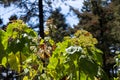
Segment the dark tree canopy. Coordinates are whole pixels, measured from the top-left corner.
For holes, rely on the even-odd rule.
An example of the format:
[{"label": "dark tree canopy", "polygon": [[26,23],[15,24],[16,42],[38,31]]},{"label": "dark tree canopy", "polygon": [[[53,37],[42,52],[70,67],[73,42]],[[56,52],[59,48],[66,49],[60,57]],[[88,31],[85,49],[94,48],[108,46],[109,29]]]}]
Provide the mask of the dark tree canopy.
[{"label": "dark tree canopy", "polygon": [[49,34],[47,35],[45,35],[51,37],[54,41],[58,42],[63,40],[64,36],[67,36],[68,35],[68,31],[67,30],[68,26],[65,22],[65,18],[63,14],[60,13],[59,9],[57,9],[51,13],[53,14],[48,18],[47,23],[47,27],[49,30]]}]

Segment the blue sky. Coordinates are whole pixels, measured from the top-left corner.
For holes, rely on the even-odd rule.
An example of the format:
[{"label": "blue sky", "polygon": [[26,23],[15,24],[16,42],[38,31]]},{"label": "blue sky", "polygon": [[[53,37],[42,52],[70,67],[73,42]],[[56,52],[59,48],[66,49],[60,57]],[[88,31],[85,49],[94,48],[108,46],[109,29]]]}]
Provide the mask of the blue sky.
[{"label": "blue sky", "polygon": [[[60,1],[62,0],[56,0],[52,5],[54,8],[61,7],[61,13],[66,14],[69,12],[69,7],[67,5],[73,6],[75,8],[80,10],[82,5],[83,0],[65,0],[63,4],[63,2]],[[23,9],[19,9],[17,6],[13,5],[9,6],[11,7],[4,8],[4,6],[2,5],[0,5],[0,18],[2,18],[4,22],[4,24],[6,24],[10,21],[8,19],[11,15],[15,14],[17,15],[20,13],[17,13]],[[70,23],[70,26],[74,26],[73,25],[78,23],[78,20],[76,16],[75,17],[73,13],[70,13],[70,15],[66,17],[66,21],[68,21],[65,23]],[[34,0],[30,0],[32,1]]]},{"label": "blue sky", "polygon": [[[63,4],[63,2],[60,1],[62,0],[57,0],[57,5],[55,1],[55,3],[53,3],[53,7],[58,8],[56,7],[61,7],[62,9],[61,8],[61,13],[66,14],[69,12],[69,6],[67,5],[69,5],[75,8],[76,9],[81,10],[82,5],[83,7],[83,1],[85,0],[65,0]],[[69,16],[66,17],[66,23],[71,24],[69,25],[73,27],[73,25],[77,25],[77,24],[79,21],[77,17],[78,16],[76,16],[71,12]],[[65,4],[66,4],[66,5],[65,6]]]},{"label": "blue sky", "polygon": [[[80,10],[83,4],[83,0],[69,1],[66,3],[72,6],[77,9]],[[77,19],[77,16],[74,16],[74,14],[71,13],[71,16],[69,16],[66,18],[67,20],[66,21],[67,21],[67,23],[72,23],[70,24],[71,26],[76,25],[80,21]],[[63,13],[64,13],[64,10],[63,10]],[[67,9],[65,11],[67,11]],[[64,9],[64,7],[63,8]],[[72,17],[71,17],[72,16]]]},{"label": "blue sky", "polygon": [[4,6],[2,5],[0,5],[0,18],[3,19],[3,24],[7,24],[9,21],[8,17],[9,19],[11,15],[16,14],[18,14],[16,13],[21,10],[18,8],[16,7],[18,6],[12,5],[9,7],[4,8]]}]

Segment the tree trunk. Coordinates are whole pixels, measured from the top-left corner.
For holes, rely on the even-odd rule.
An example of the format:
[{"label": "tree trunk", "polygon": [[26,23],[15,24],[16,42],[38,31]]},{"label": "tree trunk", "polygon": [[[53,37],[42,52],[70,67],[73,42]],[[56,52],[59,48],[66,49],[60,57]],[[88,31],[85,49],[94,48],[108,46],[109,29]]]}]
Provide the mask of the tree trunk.
[{"label": "tree trunk", "polygon": [[43,13],[43,7],[42,0],[39,0],[39,23],[40,21],[39,30],[39,34],[42,39],[44,39],[44,27],[43,22],[44,24]]}]

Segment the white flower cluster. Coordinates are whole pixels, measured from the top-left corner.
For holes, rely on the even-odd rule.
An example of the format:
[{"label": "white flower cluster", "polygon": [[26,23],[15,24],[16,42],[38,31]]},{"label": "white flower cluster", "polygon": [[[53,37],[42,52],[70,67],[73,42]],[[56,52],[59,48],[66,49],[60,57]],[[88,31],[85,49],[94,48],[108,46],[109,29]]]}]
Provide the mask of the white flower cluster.
[{"label": "white flower cluster", "polygon": [[67,48],[66,51],[68,54],[74,54],[76,52],[81,52],[82,50],[83,49],[79,46],[71,46]]}]

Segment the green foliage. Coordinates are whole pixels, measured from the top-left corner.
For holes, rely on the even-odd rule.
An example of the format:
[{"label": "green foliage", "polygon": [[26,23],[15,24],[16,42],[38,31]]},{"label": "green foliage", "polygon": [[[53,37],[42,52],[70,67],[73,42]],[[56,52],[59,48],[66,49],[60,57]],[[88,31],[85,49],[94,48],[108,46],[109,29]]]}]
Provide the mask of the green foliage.
[{"label": "green foliage", "polygon": [[5,54],[4,45],[2,43],[2,39],[4,35],[4,31],[2,30],[0,30],[0,63],[3,56],[4,58]]},{"label": "green foliage", "polygon": [[[66,37],[64,41],[60,43],[60,42],[56,44],[57,46],[57,47],[50,58],[49,64],[48,64],[46,73],[50,75],[52,79],[57,80],[59,80],[63,78],[64,77],[68,78],[66,79],[75,80],[79,80],[81,79],[88,80],[86,79],[90,80],[94,80],[95,76],[100,76],[102,75],[100,69],[101,71],[102,62],[102,58],[101,54],[102,52],[98,49],[95,47],[95,45],[97,42],[97,40],[93,38],[91,34],[89,32],[82,30],[79,31],[75,34],[73,38],[69,37]],[[97,55],[99,55],[99,58],[96,58]],[[101,74],[98,74],[99,73]]]},{"label": "green foliage", "polygon": [[31,29],[27,27],[28,26],[24,24],[21,20],[16,20],[18,21],[13,21],[12,23],[8,25],[6,31],[2,31],[2,30],[0,31],[1,35],[0,40],[1,44],[1,48],[0,49],[3,49],[0,51],[4,51],[5,52],[0,54],[5,56],[0,56],[2,60],[2,64],[5,66],[6,66],[8,65],[5,65],[9,63],[12,70],[13,69],[17,71],[21,71],[19,69],[22,64],[22,63],[26,58],[28,54],[29,56],[31,52],[30,47],[32,45],[36,45],[35,41],[34,43],[33,40],[33,36],[34,38],[37,37],[37,34]]},{"label": "green foliage", "polygon": [[18,21],[14,21],[10,24],[8,26],[6,30],[7,31],[0,31],[0,38],[1,42],[0,42],[3,47],[3,48],[0,49],[4,51],[4,53],[0,53],[5,55],[1,56],[0,55],[1,60],[1,64],[5,66],[6,67],[10,66],[10,69],[15,70],[17,71],[23,80],[58,80],[62,79],[79,80],[95,80],[96,76],[101,78],[102,76],[102,71],[103,73],[101,66],[102,68],[102,51],[96,48],[95,45],[97,44],[97,40],[88,32],[84,30],[80,30],[76,32],[73,36],[74,37],[65,37],[63,41],[55,44],[55,43],[52,39],[48,38],[45,38],[45,40],[41,39],[39,39],[36,33],[31,29],[26,26],[21,20],[16,20]]}]

